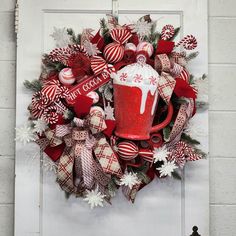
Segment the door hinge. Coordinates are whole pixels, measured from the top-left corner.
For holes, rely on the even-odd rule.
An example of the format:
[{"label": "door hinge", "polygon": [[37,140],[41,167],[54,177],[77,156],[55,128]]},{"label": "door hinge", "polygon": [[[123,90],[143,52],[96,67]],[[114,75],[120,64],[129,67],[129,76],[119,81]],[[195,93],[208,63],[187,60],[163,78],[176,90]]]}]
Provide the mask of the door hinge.
[{"label": "door hinge", "polygon": [[15,30],[16,36],[18,33],[19,27],[18,23],[19,25],[19,0],[16,1],[15,10]]}]

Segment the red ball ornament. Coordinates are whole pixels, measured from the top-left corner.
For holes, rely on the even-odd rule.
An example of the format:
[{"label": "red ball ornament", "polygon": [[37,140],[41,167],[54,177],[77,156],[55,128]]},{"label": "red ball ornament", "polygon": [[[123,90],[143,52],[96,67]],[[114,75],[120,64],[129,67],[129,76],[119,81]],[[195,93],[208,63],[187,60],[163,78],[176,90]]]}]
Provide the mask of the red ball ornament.
[{"label": "red ball ornament", "polygon": [[126,141],[119,143],[117,147],[118,149],[118,151],[117,151],[120,158],[124,160],[129,161],[135,158],[136,156],[137,158],[138,152],[138,148],[136,144],[130,141]]}]

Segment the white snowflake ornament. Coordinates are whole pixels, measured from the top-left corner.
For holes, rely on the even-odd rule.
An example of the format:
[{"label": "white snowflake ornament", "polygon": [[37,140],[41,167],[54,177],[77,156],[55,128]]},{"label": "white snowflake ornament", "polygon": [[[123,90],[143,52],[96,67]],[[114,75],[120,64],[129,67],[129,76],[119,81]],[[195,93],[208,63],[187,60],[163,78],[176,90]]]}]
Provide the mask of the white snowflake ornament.
[{"label": "white snowflake ornament", "polygon": [[92,44],[90,41],[86,40],[85,40],[83,44],[84,47],[86,51],[89,56],[95,56],[100,53],[101,53],[97,47],[97,46],[96,44]]},{"label": "white snowflake ornament", "polygon": [[106,195],[101,194],[98,190],[98,188],[94,189],[96,190],[86,190],[86,194],[84,199],[82,200],[87,201],[87,202],[90,206],[92,210],[95,207],[99,207],[97,206],[103,207],[103,203],[105,196]]},{"label": "white snowflake ornament", "polygon": [[150,23],[146,21],[143,18],[141,19],[131,26],[132,28],[132,32],[136,32],[141,39],[145,37],[146,36],[148,36],[151,32],[151,28],[153,23]]},{"label": "white snowflake ornament", "polygon": [[16,132],[16,136],[15,140],[21,142],[25,145],[25,144],[36,140],[36,135],[35,135],[33,130],[30,126],[29,124],[26,124],[21,127],[15,128]]},{"label": "white snowflake ornament", "polygon": [[165,145],[159,148],[154,148],[153,153],[154,163],[156,163],[158,161],[164,161],[165,163],[167,156],[168,158],[168,154],[170,153],[167,149]]},{"label": "white snowflake ornament", "polygon": [[166,162],[160,167],[156,169],[159,171],[160,171],[160,177],[165,176],[171,176],[172,172],[177,168],[179,168],[175,165],[174,161],[170,161],[172,162]]},{"label": "white snowflake ornament", "polygon": [[67,31],[65,27],[63,28],[58,28],[54,27],[54,31],[53,34],[49,35],[54,39],[56,43],[56,47],[58,47],[62,48],[67,46],[67,45],[72,43],[71,38],[71,37],[67,32]]},{"label": "white snowflake ornament", "polygon": [[33,121],[34,126],[33,131],[39,134],[39,135],[43,135],[42,134],[48,127],[48,125],[46,121],[42,119],[38,119]]},{"label": "white snowflake ornament", "polygon": [[109,120],[115,120],[114,115],[114,108],[111,107],[110,102],[108,102],[108,105],[104,108],[105,114],[106,119]]},{"label": "white snowflake ornament", "polygon": [[140,180],[138,178],[136,173],[130,173],[132,172],[124,174],[120,180],[120,185],[123,186],[121,185],[128,186],[131,190],[134,185],[135,187],[135,185],[140,183]]}]

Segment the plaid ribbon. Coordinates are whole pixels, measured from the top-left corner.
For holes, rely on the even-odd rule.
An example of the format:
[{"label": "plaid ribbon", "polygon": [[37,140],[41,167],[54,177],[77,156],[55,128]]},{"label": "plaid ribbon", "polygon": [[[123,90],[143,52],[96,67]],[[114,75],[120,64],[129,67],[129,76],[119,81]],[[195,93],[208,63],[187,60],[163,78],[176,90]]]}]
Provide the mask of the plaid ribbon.
[{"label": "plaid ribbon", "polygon": [[114,174],[118,176],[120,176],[122,175],[122,171],[117,157],[113,150],[104,137],[103,137],[101,138],[100,138],[94,150],[94,152],[102,167],[104,172],[110,174]]},{"label": "plaid ribbon", "polygon": [[[122,173],[118,160],[110,146],[104,137],[100,134],[106,127],[102,111],[99,109],[93,109],[87,117],[83,120],[76,118],[73,120],[77,127],[73,128],[69,125],[58,125],[56,128],[57,135],[64,138],[64,141],[67,147],[71,150],[70,152],[66,151],[60,159],[58,170],[57,179],[62,189],[70,193],[82,191],[80,188],[92,189],[96,183],[101,192],[105,195],[106,194],[106,190],[105,186],[109,183],[110,179],[105,173],[121,175]],[[75,186],[75,177],[82,179],[82,183],[79,184],[79,186]],[[93,150],[99,162],[96,162],[93,156]],[[105,166],[104,163],[104,159],[108,160],[109,165]],[[91,133],[97,135],[92,137]],[[99,149],[103,151],[98,152]]]},{"label": "plaid ribbon", "polygon": [[170,147],[172,146],[180,140],[182,133],[190,117],[192,116],[194,108],[194,103],[193,99],[189,99],[187,103],[181,104],[181,105],[174,123],[174,125],[172,129],[169,137],[167,146]]},{"label": "plaid ribbon", "polygon": [[130,186],[122,186],[122,191],[124,195],[127,199],[127,200],[132,202],[133,204],[135,200],[135,198],[140,188],[142,183],[141,182],[136,184],[131,188],[128,187]]},{"label": "plaid ribbon", "polygon": [[188,161],[195,161],[200,159],[203,157],[200,155],[195,153],[192,147],[188,145],[184,142],[182,141],[180,141],[176,143],[173,148],[167,159],[170,161],[174,161],[173,160],[182,168],[183,168],[187,160]]},{"label": "plaid ribbon", "polygon": [[45,136],[46,136],[45,138],[41,138],[37,140],[36,141],[36,142],[40,147],[41,150],[45,150],[47,146],[54,147],[59,146],[63,142],[61,138],[57,137],[56,132],[55,130],[47,129],[49,130],[45,131]]},{"label": "plaid ribbon", "polygon": [[168,104],[171,98],[176,82],[174,78],[171,75],[164,72],[163,72],[160,77],[158,83],[158,91],[163,100]]}]

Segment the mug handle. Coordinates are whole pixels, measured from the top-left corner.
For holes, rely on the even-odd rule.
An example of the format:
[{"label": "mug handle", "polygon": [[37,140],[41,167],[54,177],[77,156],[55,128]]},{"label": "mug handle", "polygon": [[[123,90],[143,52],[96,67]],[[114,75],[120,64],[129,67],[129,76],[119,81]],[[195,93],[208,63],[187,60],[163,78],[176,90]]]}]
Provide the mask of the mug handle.
[{"label": "mug handle", "polygon": [[154,126],[151,128],[151,132],[150,133],[158,132],[159,131],[167,126],[171,121],[173,114],[173,106],[171,102],[169,102],[168,108],[168,112],[167,116],[165,120],[159,124]]}]

